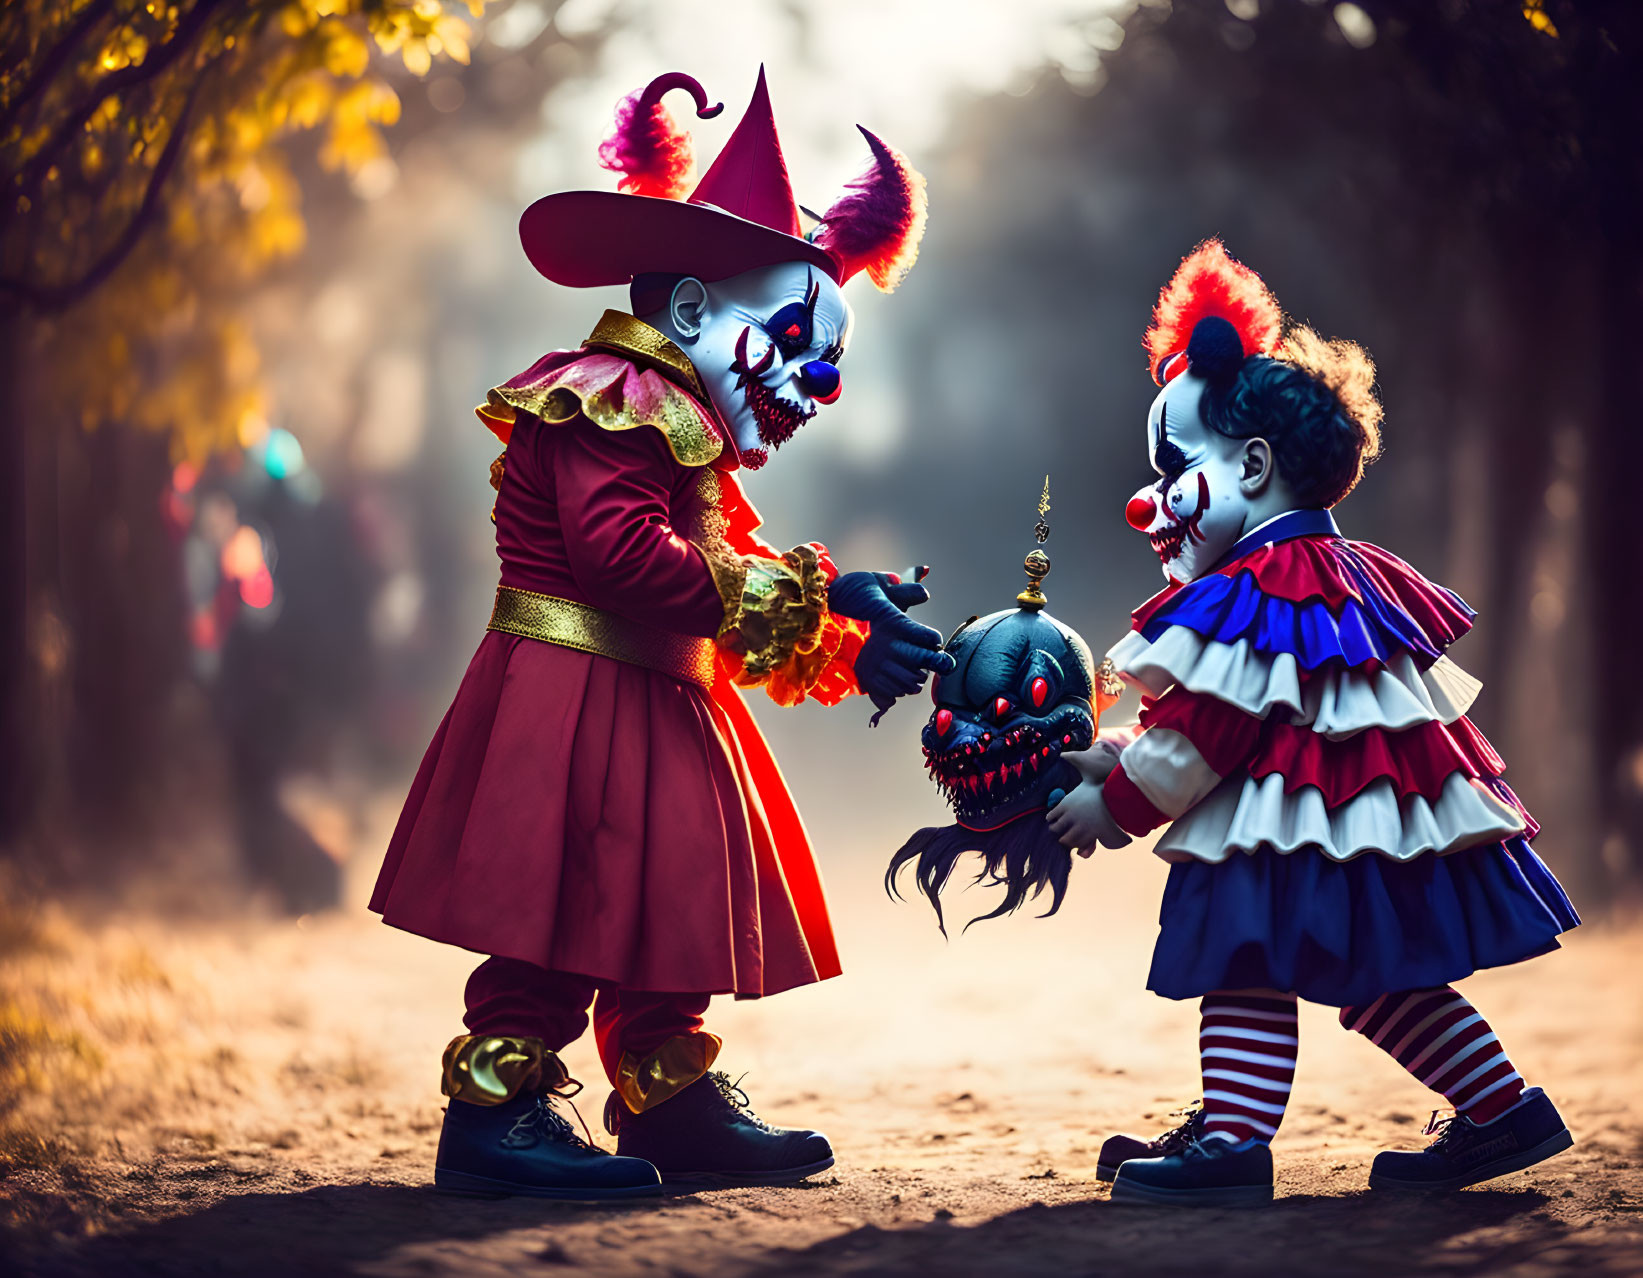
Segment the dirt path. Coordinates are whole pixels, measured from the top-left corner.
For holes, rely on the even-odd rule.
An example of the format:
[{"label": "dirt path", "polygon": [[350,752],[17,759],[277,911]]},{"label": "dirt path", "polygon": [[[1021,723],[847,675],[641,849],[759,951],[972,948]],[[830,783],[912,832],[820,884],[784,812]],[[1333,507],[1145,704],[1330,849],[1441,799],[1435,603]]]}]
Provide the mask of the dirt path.
[{"label": "dirt path", "polygon": [[[1099,1141],[1112,1130],[1157,1131],[1171,1105],[1196,1094],[1195,1009],[1148,996],[1142,986],[1161,869],[1140,856],[1081,865],[1067,907],[1055,918],[986,924],[944,946],[922,906],[883,901],[868,860],[831,871],[849,970],[845,978],[761,1004],[716,1008],[713,1022],[764,1117],[825,1129],[841,1155],[835,1172],[802,1189],[726,1191],[620,1209],[446,1199],[427,1187],[440,1116],[437,1053],[455,1029],[466,957],[389,931],[355,913],[298,923],[253,919],[206,927],[129,919],[88,926],[54,914],[17,933],[0,973],[4,1086],[17,1103],[7,1121],[0,1188],[10,1272],[29,1274],[830,1274],[1495,1274],[1643,1274],[1643,926],[1582,929],[1562,954],[1466,983],[1528,1077],[1549,1088],[1578,1136],[1575,1149],[1545,1165],[1439,1202],[1405,1201],[1365,1193],[1366,1166],[1377,1148],[1414,1145],[1433,1100],[1365,1042],[1340,1030],[1327,1010],[1305,1009],[1295,1101],[1276,1145],[1281,1202],[1268,1212],[1182,1214],[1113,1206],[1092,1173]],[[582,1078],[598,1077],[589,1049],[569,1053]],[[595,1122],[604,1092],[590,1081],[586,1115]]]}]

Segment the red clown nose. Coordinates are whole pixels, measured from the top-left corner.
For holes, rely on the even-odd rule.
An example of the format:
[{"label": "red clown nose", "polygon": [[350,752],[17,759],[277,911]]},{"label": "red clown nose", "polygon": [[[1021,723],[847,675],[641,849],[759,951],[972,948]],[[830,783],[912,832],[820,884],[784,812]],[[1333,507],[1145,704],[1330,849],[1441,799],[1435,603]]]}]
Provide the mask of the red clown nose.
[{"label": "red clown nose", "polygon": [[1125,508],[1125,517],[1128,524],[1139,531],[1145,531],[1151,526],[1156,514],[1156,502],[1151,498],[1138,495],[1130,499]]}]

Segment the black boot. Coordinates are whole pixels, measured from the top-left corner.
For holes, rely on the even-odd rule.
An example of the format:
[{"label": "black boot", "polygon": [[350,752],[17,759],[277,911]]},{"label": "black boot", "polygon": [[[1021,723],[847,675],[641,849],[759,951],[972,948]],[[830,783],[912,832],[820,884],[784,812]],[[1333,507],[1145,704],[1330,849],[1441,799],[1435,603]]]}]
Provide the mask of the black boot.
[{"label": "black boot", "polygon": [[1215,1137],[1189,1142],[1181,1151],[1159,1158],[1126,1160],[1113,1181],[1112,1201],[1194,1207],[1236,1207],[1269,1205],[1273,1198],[1273,1165],[1269,1146],[1252,1139],[1236,1144]]},{"label": "black boot", "polygon": [[1418,1152],[1384,1151],[1375,1157],[1369,1181],[1372,1189],[1420,1192],[1448,1192],[1526,1168],[1571,1147],[1574,1139],[1549,1098],[1538,1087],[1527,1089],[1516,1104],[1487,1124],[1477,1124],[1463,1115],[1440,1119],[1435,1113],[1425,1132],[1436,1137],[1426,1149]]},{"label": "black boot", "polygon": [[456,1099],[449,1100],[436,1157],[435,1187],[448,1192],[493,1197],[516,1195],[579,1201],[639,1198],[662,1193],[662,1184],[656,1168],[641,1159],[608,1154],[582,1138],[544,1094],[526,1093],[497,1105],[482,1105]]},{"label": "black boot", "polygon": [[1109,1182],[1114,1180],[1122,1163],[1128,1160],[1164,1157],[1181,1151],[1188,1144],[1202,1136],[1204,1123],[1202,1102],[1196,1101],[1180,1110],[1173,1111],[1171,1116],[1179,1116],[1186,1119],[1181,1125],[1151,1140],[1146,1140],[1126,1134],[1116,1134],[1105,1141],[1098,1155],[1097,1178]]},{"label": "black boot", "polygon": [[606,1107],[606,1128],[618,1137],[618,1155],[645,1159],[657,1168],[665,1182],[715,1185],[787,1184],[825,1170],[835,1163],[828,1139],[815,1131],[774,1128],[754,1116],[746,1093],[722,1071],[713,1071],[651,1108],[635,1115],[615,1092]]}]

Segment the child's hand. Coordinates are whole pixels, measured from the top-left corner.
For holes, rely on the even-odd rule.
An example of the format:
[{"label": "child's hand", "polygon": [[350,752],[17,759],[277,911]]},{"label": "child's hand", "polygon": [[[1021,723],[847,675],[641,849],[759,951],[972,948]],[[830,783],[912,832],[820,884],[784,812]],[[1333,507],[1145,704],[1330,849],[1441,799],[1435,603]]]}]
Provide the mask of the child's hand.
[{"label": "child's hand", "polygon": [[1097,844],[1116,849],[1133,841],[1115,822],[1106,808],[1101,783],[1085,781],[1069,792],[1057,806],[1049,811],[1046,818],[1052,832],[1061,844],[1085,857],[1092,855]]},{"label": "child's hand", "polygon": [[1120,747],[1111,741],[1097,739],[1088,750],[1073,752],[1065,752],[1062,757],[1073,764],[1086,782],[1099,785],[1105,781],[1119,761]]}]

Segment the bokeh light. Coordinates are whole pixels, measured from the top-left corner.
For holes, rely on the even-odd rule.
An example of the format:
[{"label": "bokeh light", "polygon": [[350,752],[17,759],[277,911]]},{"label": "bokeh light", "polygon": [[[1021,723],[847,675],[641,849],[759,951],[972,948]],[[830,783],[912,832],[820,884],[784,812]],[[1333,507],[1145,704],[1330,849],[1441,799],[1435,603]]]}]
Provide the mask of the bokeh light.
[{"label": "bokeh light", "polygon": [[264,447],[263,464],[268,474],[275,479],[285,479],[295,475],[305,467],[305,461],[302,446],[292,433],[282,428],[275,428],[269,432]]},{"label": "bokeh light", "polygon": [[239,594],[244,603],[255,609],[267,609],[274,601],[274,587],[272,577],[266,567],[259,567],[252,573],[239,580]]},{"label": "bokeh light", "polygon": [[241,525],[223,548],[221,562],[223,574],[231,579],[242,580],[265,568],[264,548],[261,539],[254,529],[246,525]]}]

